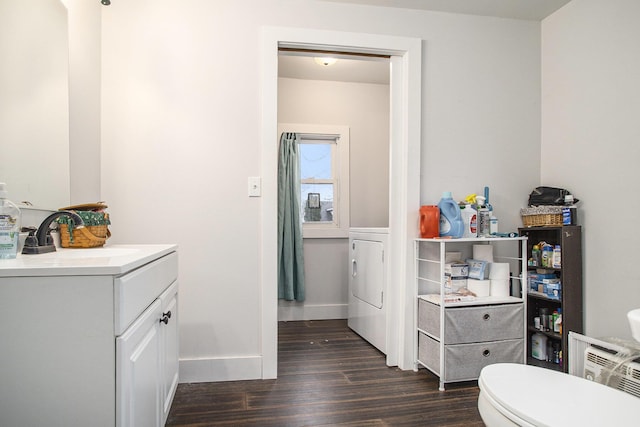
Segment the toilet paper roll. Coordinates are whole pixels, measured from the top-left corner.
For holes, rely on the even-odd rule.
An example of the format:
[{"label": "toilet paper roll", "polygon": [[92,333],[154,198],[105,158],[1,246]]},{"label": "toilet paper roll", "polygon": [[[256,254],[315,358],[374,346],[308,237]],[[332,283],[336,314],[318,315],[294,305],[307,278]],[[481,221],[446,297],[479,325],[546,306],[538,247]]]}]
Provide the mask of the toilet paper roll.
[{"label": "toilet paper roll", "polygon": [[473,245],[473,259],[484,261],[491,263],[493,262],[493,245]]},{"label": "toilet paper roll", "polygon": [[498,280],[501,279],[510,279],[510,267],[509,263],[492,263],[490,267],[489,278]]},{"label": "toilet paper roll", "polygon": [[460,252],[446,252],[445,255],[445,263],[449,263],[462,260],[462,253]]},{"label": "toilet paper roll", "polygon": [[490,295],[490,289],[491,281],[487,280],[467,279],[467,289],[472,292],[478,297],[486,297]]},{"label": "toilet paper roll", "polygon": [[510,281],[503,279],[491,279],[490,282],[490,295],[493,296],[503,297],[510,296]]}]

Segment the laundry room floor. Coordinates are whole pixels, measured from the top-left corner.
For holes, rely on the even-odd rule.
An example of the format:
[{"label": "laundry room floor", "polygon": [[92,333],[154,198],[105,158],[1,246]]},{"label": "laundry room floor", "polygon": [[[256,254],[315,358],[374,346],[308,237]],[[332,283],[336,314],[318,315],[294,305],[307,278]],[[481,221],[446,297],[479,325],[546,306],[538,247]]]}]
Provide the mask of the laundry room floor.
[{"label": "laundry room floor", "polygon": [[274,380],[262,380],[179,384],[166,426],[332,426],[364,427],[383,426],[484,426],[477,409],[478,388],[476,382],[448,384],[445,392],[438,391],[438,378],[423,368],[417,373],[386,366],[384,355],[348,328],[346,320],[279,322],[278,378]]}]

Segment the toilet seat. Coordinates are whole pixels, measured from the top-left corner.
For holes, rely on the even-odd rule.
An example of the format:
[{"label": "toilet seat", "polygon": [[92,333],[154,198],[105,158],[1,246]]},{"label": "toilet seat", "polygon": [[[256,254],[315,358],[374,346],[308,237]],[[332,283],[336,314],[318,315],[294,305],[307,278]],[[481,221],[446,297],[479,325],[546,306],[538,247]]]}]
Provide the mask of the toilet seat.
[{"label": "toilet seat", "polygon": [[638,417],[640,413],[640,399],[624,392],[575,376],[530,365],[504,363],[489,365],[482,369],[478,382],[481,391],[478,406],[484,412],[483,419],[487,425],[507,425],[507,422],[495,424],[486,419],[488,409],[492,408],[516,425],[527,426],[613,426],[638,425]]}]

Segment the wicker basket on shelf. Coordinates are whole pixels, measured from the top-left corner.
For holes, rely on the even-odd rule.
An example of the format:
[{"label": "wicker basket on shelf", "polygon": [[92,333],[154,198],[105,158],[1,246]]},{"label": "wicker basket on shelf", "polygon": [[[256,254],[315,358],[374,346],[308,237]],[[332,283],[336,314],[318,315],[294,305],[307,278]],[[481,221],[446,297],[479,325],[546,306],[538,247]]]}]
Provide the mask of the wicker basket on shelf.
[{"label": "wicker basket on shelf", "polygon": [[76,228],[73,220],[66,216],[58,218],[58,224],[60,236],[60,243],[63,248],[90,248],[103,246],[110,235],[108,228],[110,222],[108,214],[103,212],[79,211],[74,211],[84,220],[85,226],[80,228]]},{"label": "wicker basket on shelf", "polygon": [[532,206],[534,207],[521,208],[521,215],[524,227],[545,226],[559,226],[563,225],[562,206]]}]

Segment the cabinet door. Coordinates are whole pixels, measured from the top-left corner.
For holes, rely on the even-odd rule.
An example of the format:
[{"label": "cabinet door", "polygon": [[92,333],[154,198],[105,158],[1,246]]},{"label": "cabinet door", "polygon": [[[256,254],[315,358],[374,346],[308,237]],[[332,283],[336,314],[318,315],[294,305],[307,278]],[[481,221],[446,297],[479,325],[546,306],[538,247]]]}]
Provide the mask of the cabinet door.
[{"label": "cabinet door", "polygon": [[162,410],[162,426],[166,422],[171,406],[172,401],[178,384],[178,360],[179,356],[178,351],[178,283],[176,280],[160,297],[162,308],[162,312],[160,326],[160,333],[162,344],[161,360],[162,378],[161,400]]},{"label": "cabinet door", "polygon": [[161,373],[160,369],[161,351],[160,325],[161,311],[160,299],[156,299],[130,327],[121,336],[116,339],[116,407],[117,425],[121,427],[155,427],[161,425],[160,393],[161,387]]}]

